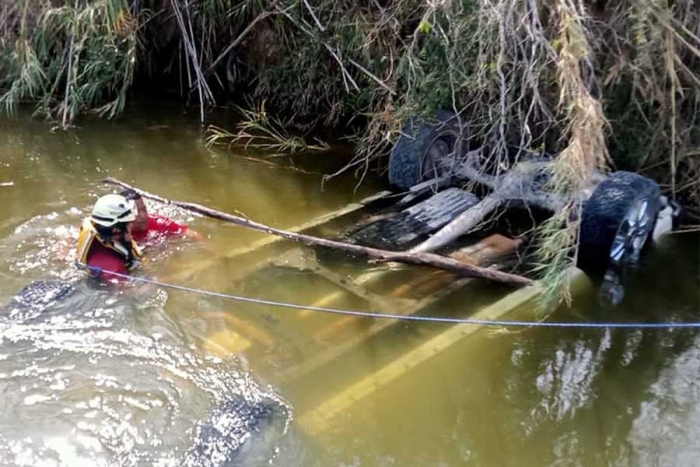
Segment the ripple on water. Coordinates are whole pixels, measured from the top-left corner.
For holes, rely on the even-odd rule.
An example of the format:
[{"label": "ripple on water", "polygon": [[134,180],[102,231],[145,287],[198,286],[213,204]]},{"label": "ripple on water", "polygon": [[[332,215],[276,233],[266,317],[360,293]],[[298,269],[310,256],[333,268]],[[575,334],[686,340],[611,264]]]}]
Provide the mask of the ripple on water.
[{"label": "ripple on water", "polygon": [[611,341],[610,331],[606,330],[597,345],[583,340],[572,342],[562,342],[560,347],[556,350],[553,358],[545,360],[542,364],[540,372],[536,379],[536,386],[540,394],[539,405],[533,414],[533,418],[551,418],[555,421],[561,421],[568,417],[573,417],[578,409],[585,407],[595,398],[594,385],[596,377],[599,372],[604,359],[605,353],[610,347]]},{"label": "ripple on water", "polygon": [[660,374],[657,380],[648,390],[649,396],[641,405],[639,414],[633,423],[629,438],[633,451],[633,465],[652,465],[662,467],[695,467],[700,465],[700,386],[700,337],[697,337],[692,347],[673,359]]},{"label": "ripple on water", "polygon": [[[185,341],[162,308],[135,306],[136,300],[126,294],[79,285],[78,291],[40,316],[24,321],[4,322],[0,330],[0,355],[11,357],[0,359],[0,388],[4,409],[0,414],[0,461],[3,465],[26,466],[95,466],[180,465],[183,457],[196,438],[199,424],[206,419],[212,408],[237,395],[251,401],[273,400],[286,407],[272,389],[257,382],[232,359],[225,360],[199,353]],[[161,300],[156,297],[151,303],[160,304]]]},{"label": "ripple on water", "polygon": [[67,279],[78,277],[79,273],[74,266],[76,252],[75,248],[80,228],[80,219],[84,215],[78,208],[72,207],[62,212],[52,212],[44,215],[36,216],[16,227],[11,235],[3,240],[3,244],[0,248],[9,251],[7,256],[10,271],[19,275],[36,274],[43,275],[48,272],[51,276]]}]

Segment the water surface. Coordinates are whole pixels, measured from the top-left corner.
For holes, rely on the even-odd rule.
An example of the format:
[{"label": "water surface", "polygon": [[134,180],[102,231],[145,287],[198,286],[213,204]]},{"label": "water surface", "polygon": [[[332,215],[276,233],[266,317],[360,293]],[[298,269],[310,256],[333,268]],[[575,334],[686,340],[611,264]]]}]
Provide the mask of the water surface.
[{"label": "water surface", "polygon": [[[0,464],[5,465],[179,465],[200,424],[215,405],[233,394],[276,397],[294,413],[288,432],[275,441],[273,465],[467,465],[696,466],[700,461],[700,336],[689,330],[526,329],[517,332],[483,329],[354,402],[320,426],[309,426],[305,416],[326,401],[450,328],[443,324],[399,324],[367,338],[376,322],[244,304],[141,284],[117,291],[87,284],[73,266],[74,242],[80,222],[98,196],[113,190],[99,182],[110,175],[167,197],[206,204],[225,211],[238,211],[277,227],[292,227],[385,188],[380,182],[367,181],[357,189],[353,177],[340,177],[321,188],[321,174],[337,167],[340,156],[333,152],[304,157],[293,166],[284,158],[261,162],[251,153],[207,150],[201,143],[202,130],[194,119],[173,110],[137,112],[117,122],[95,122],[64,132],[25,117],[0,121],[0,182],[13,182],[0,190],[0,303],[7,303],[16,292],[32,281],[49,278],[76,282],[74,294],[35,317],[2,321],[0,328]],[[198,288],[311,304],[371,310],[368,301],[342,293],[336,283],[311,271],[285,267],[300,256],[283,257],[285,246],[257,255],[221,257],[265,236],[151,203],[152,209],[185,222],[208,238],[203,243],[175,239],[148,245],[149,258],[143,274]],[[594,283],[577,288],[572,307],[559,309],[551,320],[698,321],[700,317],[700,239],[693,233],[664,238],[630,281],[621,305],[601,305]],[[367,282],[370,291],[383,298],[402,289],[406,298],[421,298],[418,283],[430,272],[410,268],[382,276],[384,267],[330,254],[329,268],[341,278],[375,272],[380,279]],[[505,295],[510,288],[475,282],[421,312],[465,317]],[[323,357],[354,338],[359,343],[334,359]],[[385,309],[399,312],[409,301],[389,300]],[[533,308],[519,311],[521,318],[533,319]]]}]

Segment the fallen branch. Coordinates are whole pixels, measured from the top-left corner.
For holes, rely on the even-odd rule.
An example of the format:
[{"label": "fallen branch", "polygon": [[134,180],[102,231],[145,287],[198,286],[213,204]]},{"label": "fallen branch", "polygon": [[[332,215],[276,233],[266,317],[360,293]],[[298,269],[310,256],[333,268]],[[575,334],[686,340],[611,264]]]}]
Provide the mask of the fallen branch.
[{"label": "fallen branch", "polygon": [[142,196],[163,203],[172,205],[213,218],[255,230],[278,236],[308,245],[315,245],[353,253],[381,261],[392,262],[432,267],[449,271],[463,275],[482,278],[498,282],[522,285],[531,285],[534,281],[525,277],[471,265],[453,259],[430,253],[395,252],[366,247],[278,229],[238,216],[216,210],[199,204],[170,200],[150,193],[108,176],[103,182],[134,190]]}]

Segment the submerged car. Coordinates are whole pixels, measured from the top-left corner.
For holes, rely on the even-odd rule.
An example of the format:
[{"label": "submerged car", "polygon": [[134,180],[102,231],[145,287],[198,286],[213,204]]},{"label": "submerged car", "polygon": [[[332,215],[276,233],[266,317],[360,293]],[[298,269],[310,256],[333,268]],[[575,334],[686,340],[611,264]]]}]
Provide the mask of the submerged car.
[{"label": "submerged car", "polygon": [[456,189],[479,194],[478,200],[451,216],[426,240],[410,250],[423,253],[444,247],[461,235],[477,230],[484,219],[497,209],[503,207],[531,207],[555,213],[569,205],[577,206],[573,213],[580,219],[578,250],[576,256],[577,267],[587,272],[598,274],[611,267],[619,267],[636,262],[644,249],[659,235],[671,229],[673,217],[678,214],[678,207],[662,195],[659,185],[649,178],[630,172],[620,171],[609,174],[593,173],[585,189],[567,197],[551,190],[549,182],[552,178],[551,157],[533,153],[520,151],[505,167],[491,162],[485,147],[470,149],[466,143],[467,128],[456,114],[440,111],[434,124],[420,118],[414,118],[407,122],[391,153],[389,164],[389,180],[394,186],[417,193],[425,189],[435,190]]}]

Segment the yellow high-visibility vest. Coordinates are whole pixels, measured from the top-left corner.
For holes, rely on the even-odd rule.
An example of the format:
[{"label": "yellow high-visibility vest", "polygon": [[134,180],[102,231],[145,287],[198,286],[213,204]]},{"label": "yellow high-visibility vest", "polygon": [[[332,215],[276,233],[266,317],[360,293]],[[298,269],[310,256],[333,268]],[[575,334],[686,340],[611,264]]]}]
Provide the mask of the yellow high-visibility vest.
[{"label": "yellow high-visibility vest", "polygon": [[127,264],[127,269],[131,269],[135,267],[143,256],[141,249],[136,242],[132,240],[130,244],[126,245],[120,242],[105,241],[98,233],[90,219],[86,217],[82,224],[77,246],[77,258],[79,263],[83,265],[87,265],[88,255],[93,244],[96,240],[103,246],[115,252],[124,259]]}]

